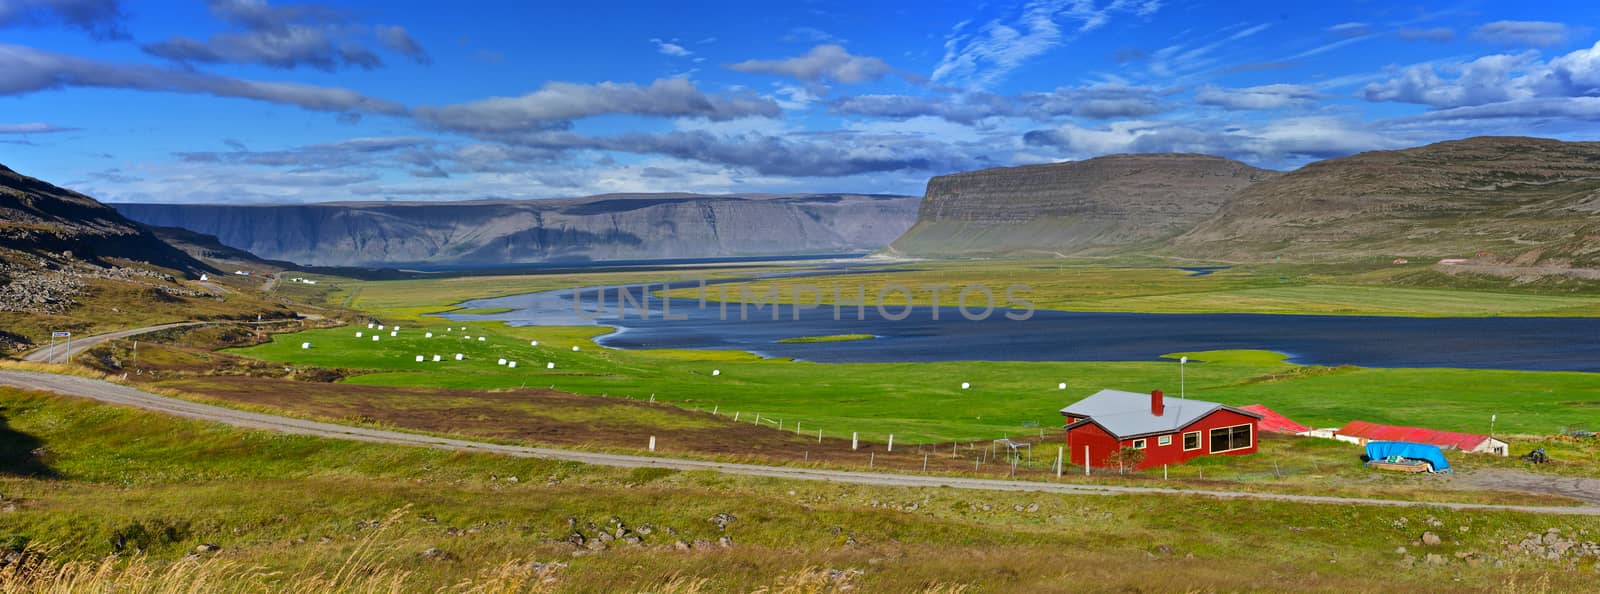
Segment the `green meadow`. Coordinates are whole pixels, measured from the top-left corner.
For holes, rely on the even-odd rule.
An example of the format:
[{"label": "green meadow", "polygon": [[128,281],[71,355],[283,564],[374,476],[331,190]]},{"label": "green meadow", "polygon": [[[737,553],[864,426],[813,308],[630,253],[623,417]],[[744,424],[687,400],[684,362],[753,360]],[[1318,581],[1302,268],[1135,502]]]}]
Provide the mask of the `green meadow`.
[{"label": "green meadow", "polygon": [[[668,402],[693,409],[776,419],[836,438],[856,432],[880,442],[890,434],[907,443],[985,440],[1060,426],[1059,408],[1103,388],[1179,393],[1177,360],[1122,362],[989,362],[824,364],[763,358],[736,351],[613,350],[596,347],[590,338],[607,331],[601,328],[507,327],[497,324],[469,324],[466,331],[443,321],[403,327],[396,338],[383,331],[380,342],[353,336],[361,327],[314,330],[274,336],[271,342],[230,352],[285,363],[374,371],[344,380],[352,384],[490,390],[537,386],[575,393]],[[1498,414],[1497,432],[1505,434],[1551,434],[1580,422],[1600,390],[1600,374],[1479,370],[1333,368],[1295,365],[1270,352],[1193,353],[1184,388],[1186,396],[1236,405],[1261,403],[1311,426],[1339,426],[1350,420],[1411,424],[1458,431],[1487,432],[1490,414]],[[515,369],[497,363],[501,358],[519,363]]]}]

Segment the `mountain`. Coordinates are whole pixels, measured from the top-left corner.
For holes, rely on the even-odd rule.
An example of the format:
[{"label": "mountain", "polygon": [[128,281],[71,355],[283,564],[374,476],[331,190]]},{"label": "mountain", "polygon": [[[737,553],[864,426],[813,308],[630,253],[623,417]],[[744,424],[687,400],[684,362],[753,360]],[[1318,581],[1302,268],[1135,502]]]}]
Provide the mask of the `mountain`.
[{"label": "mountain", "polygon": [[87,196],[26,176],[0,165],[0,250],[9,251],[10,260],[22,254],[79,260],[100,266],[109,266],[108,258],[139,261],[187,273],[210,271],[209,267],[163,241],[148,229],[126,218],[115,210]]},{"label": "mountain", "polygon": [[196,259],[230,269],[247,268],[259,272],[264,271],[271,272],[296,269],[296,265],[290,262],[263,259],[247,251],[223,245],[216,237],[174,227],[147,227],[160,239]]},{"label": "mountain", "polygon": [[934,177],[929,183],[915,226],[890,246],[893,253],[916,256],[1023,255],[1056,255],[1094,253],[1160,243],[1184,232],[1214,214],[1235,193],[1281,174],[1219,157],[1194,154],[1141,154],[1107,156],[1082,161],[991,169]]},{"label": "mountain", "polygon": [[611,194],[573,199],[422,202],[327,203],[283,205],[116,204],[117,210],[132,219],[155,226],[178,227],[217,237],[223,244],[267,258],[321,266],[465,266],[557,261],[723,257],[837,253],[878,250],[900,235],[915,220],[916,197],[839,194],[759,195]]},{"label": "mountain", "polygon": [[1266,182],[1244,188],[1213,216],[1173,241],[1172,250],[1182,254],[1234,259],[1284,258],[1338,260],[1378,257],[1470,258],[1525,266],[1600,267],[1600,143],[1513,137],[1479,137],[1401,150],[1370,152],[1312,163]]}]

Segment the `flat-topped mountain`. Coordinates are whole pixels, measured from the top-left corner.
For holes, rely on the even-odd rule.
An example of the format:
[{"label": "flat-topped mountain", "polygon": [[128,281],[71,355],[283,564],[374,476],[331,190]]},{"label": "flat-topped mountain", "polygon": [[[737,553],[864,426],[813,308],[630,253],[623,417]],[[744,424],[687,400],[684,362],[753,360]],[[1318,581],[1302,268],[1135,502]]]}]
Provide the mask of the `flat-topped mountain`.
[{"label": "flat-topped mountain", "polygon": [[184,272],[199,272],[210,268],[160,239],[148,229],[128,219],[113,209],[89,197],[16,172],[0,164],[0,250],[10,250],[12,258],[19,254],[46,255],[51,258],[75,259],[100,265],[109,265],[103,260],[110,258],[140,261]]},{"label": "flat-topped mountain", "polygon": [[328,203],[279,205],[115,204],[129,218],[151,225],[182,228],[216,237],[224,244],[266,258],[320,266],[428,265],[465,266],[556,261],[798,255],[879,250],[911,226],[916,214],[916,197],[848,194],[744,195],[673,194],[614,194],[572,199],[427,202]]},{"label": "flat-topped mountain", "polygon": [[1158,243],[1183,233],[1219,210],[1234,193],[1276,177],[1279,173],[1215,156],[1192,154],[1111,155],[1077,162],[988,169],[935,177],[929,183],[915,226],[890,246],[894,253],[917,256],[1008,255],[1057,255],[1102,251]]},{"label": "flat-topped mountain", "polygon": [[1487,258],[1519,264],[1588,267],[1600,266],[1600,143],[1513,137],[1479,137],[1401,150],[1370,152],[1312,163],[1266,182],[1245,187],[1211,218],[1175,240],[1172,249],[1185,254],[1244,259],[1282,257],[1336,260],[1375,256]]}]

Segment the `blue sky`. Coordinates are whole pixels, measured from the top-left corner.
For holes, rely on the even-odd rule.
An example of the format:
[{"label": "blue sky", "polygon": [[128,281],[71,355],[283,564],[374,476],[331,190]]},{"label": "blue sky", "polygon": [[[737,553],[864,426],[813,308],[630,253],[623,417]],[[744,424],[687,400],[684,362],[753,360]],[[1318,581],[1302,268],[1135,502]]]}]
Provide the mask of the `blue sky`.
[{"label": "blue sky", "polygon": [[1320,2],[1286,9],[1283,2],[1213,2],[1178,0],[1027,0],[1019,2],[473,2],[447,8],[435,2],[0,0],[0,164],[112,201],[227,203],[559,197],[612,192],[862,192],[919,194],[929,176],[975,168],[1071,160],[1124,152],[1204,152],[1286,170],[1316,159],[1478,135],[1528,135],[1595,140],[1600,114],[1600,13],[1590,2]]}]

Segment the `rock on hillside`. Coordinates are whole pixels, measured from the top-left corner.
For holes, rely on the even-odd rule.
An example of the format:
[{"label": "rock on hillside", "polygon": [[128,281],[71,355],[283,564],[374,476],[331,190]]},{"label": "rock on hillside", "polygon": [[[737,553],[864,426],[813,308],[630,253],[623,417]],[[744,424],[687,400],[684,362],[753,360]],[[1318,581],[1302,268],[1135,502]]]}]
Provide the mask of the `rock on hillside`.
[{"label": "rock on hillside", "polygon": [[9,251],[11,260],[19,254],[46,254],[58,258],[70,251],[70,258],[106,267],[105,259],[112,258],[140,261],[188,273],[210,270],[207,266],[161,240],[145,227],[129,220],[115,210],[87,196],[26,176],[0,165],[0,250]]},{"label": "rock on hillside", "polygon": [[1219,157],[1194,154],[1110,155],[1078,162],[989,169],[935,177],[929,183],[915,226],[890,246],[895,253],[918,256],[1004,255],[1096,253],[1161,242],[1184,232],[1216,212],[1235,193],[1280,174]]},{"label": "rock on hillside", "polygon": [[878,250],[903,232],[914,221],[916,197],[837,194],[765,195],[617,194],[574,199],[447,202],[338,203],[290,205],[198,205],[116,204],[127,217],[152,225],[183,228],[217,237],[223,244],[268,258],[318,266],[467,266],[552,261],[726,257],[834,253]]},{"label": "rock on hillside", "polygon": [[1231,259],[1286,258],[1340,260],[1379,257],[1469,258],[1525,266],[1595,267],[1600,264],[1600,143],[1509,137],[1480,137],[1401,150],[1372,152],[1322,161],[1245,189],[1213,217],[1172,242],[1175,252]]}]

